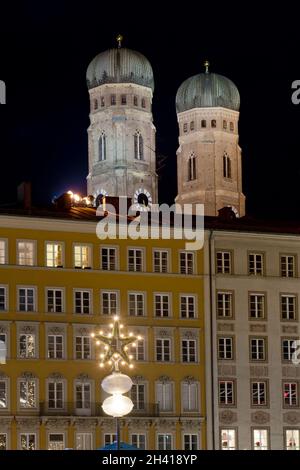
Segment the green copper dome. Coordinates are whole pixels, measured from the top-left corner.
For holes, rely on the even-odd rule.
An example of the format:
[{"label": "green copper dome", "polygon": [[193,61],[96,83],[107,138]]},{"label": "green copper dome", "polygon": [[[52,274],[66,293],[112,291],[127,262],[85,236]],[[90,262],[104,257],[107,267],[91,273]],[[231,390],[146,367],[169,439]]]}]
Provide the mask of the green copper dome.
[{"label": "green copper dome", "polygon": [[190,77],[182,83],[177,92],[176,99],[176,109],[178,113],[195,108],[208,107],[222,107],[238,111],[240,106],[240,96],[237,88],[232,81],[222,75],[206,72]]},{"label": "green copper dome", "polygon": [[154,81],[152,68],[149,62],[141,53],[125,48],[120,47],[116,49],[110,49],[97,55],[90,63],[88,67],[86,76],[87,80],[88,88],[93,88],[103,84],[112,83],[132,83],[148,87],[154,90]]}]

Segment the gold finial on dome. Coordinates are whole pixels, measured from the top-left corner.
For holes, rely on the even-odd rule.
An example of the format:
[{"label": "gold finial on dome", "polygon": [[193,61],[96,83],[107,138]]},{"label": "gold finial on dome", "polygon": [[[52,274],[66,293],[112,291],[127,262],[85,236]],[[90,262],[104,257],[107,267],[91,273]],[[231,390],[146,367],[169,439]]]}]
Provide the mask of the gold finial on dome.
[{"label": "gold finial on dome", "polygon": [[118,43],[118,48],[121,48],[122,46],[123,36],[121,34],[117,34],[119,35],[116,37],[116,39]]},{"label": "gold finial on dome", "polygon": [[205,60],[204,65],[205,69],[205,73],[209,73],[209,68],[210,64],[208,60]]}]

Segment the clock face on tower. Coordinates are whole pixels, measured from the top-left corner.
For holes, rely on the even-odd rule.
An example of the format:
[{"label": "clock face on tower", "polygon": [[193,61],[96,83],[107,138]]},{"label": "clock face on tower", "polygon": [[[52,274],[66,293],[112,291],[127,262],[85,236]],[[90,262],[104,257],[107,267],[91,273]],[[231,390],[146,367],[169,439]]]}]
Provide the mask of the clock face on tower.
[{"label": "clock face on tower", "polygon": [[152,199],[151,195],[147,189],[143,188],[139,188],[139,189],[135,191],[133,200],[135,208],[139,211],[147,211],[151,210],[152,203]]}]

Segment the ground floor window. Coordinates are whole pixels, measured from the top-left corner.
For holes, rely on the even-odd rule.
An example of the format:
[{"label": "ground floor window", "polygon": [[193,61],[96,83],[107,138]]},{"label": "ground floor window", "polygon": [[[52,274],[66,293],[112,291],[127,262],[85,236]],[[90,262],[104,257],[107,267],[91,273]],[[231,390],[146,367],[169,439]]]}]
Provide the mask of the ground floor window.
[{"label": "ground floor window", "polygon": [[21,433],[20,436],[20,446],[21,450],[36,450],[36,434],[34,433]]},{"label": "ground floor window", "polygon": [[0,450],[7,450],[7,434],[5,433],[1,433],[0,436]]},{"label": "ground floor window", "polygon": [[254,450],[268,450],[268,430],[266,429],[254,429],[253,432],[253,446]]},{"label": "ground floor window", "polygon": [[92,433],[76,433],[76,449],[79,450],[91,450],[93,449],[92,440]]},{"label": "ground floor window", "polygon": [[286,429],[285,434],[286,446],[286,450],[300,450],[300,444],[299,446],[300,438],[300,430],[298,429]]},{"label": "ground floor window", "polygon": [[48,450],[63,450],[65,447],[64,438],[64,434],[62,433],[52,433],[48,435]]},{"label": "ground floor window", "polygon": [[221,449],[224,450],[235,450],[237,449],[236,440],[236,430],[234,429],[221,429]]}]

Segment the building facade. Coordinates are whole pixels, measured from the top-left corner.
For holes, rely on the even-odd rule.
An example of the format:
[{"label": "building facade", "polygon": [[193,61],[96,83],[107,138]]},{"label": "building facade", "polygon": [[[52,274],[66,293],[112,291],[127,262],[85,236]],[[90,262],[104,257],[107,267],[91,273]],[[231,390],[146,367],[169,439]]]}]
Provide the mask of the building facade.
[{"label": "building facade", "polygon": [[97,328],[106,330],[113,316],[118,314],[125,325],[144,339],[131,351],[135,359],[135,368],[129,372],[134,384],[130,394],[135,408],[129,416],[121,420],[121,439],[145,449],[200,449],[206,447],[204,331],[203,252],[186,252],[182,240],[99,240],[96,235],[96,219],[94,209],[71,209],[67,214],[22,215],[0,215],[0,341],[7,346],[6,363],[0,365],[0,449],[95,449],[111,442],[115,436],[115,421],[102,413],[101,379],[110,372],[99,368],[96,349],[89,334]]}]

